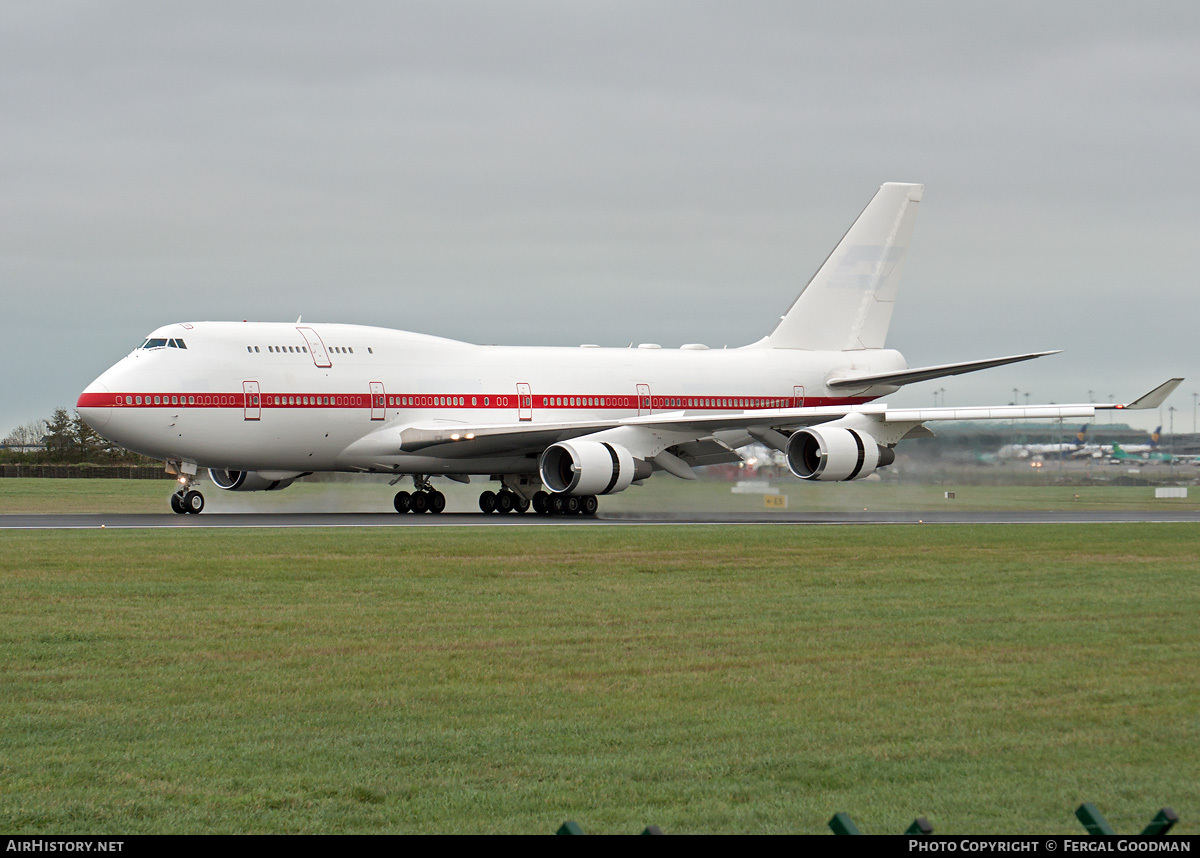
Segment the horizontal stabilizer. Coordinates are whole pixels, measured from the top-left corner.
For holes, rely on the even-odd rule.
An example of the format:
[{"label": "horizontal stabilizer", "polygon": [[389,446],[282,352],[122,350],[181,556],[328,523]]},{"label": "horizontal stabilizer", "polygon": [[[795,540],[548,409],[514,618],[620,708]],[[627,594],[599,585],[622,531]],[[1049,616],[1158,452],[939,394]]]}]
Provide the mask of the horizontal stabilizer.
[{"label": "horizontal stabilizer", "polygon": [[1062,350],[1047,351],[966,362],[914,368],[896,372],[847,376],[829,379],[826,383],[831,389],[846,388],[859,388],[874,385],[891,385],[900,386],[921,381],[967,373],[1028,360],[1058,353]]}]

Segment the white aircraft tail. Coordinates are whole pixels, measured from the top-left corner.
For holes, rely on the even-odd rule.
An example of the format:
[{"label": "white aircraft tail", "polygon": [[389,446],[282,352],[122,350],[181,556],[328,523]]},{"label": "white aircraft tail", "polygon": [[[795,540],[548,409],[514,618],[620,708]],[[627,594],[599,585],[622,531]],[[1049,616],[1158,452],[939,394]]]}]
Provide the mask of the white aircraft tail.
[{"label": "white aircraft tail", "polygon": [[839,243],[805,287],[771,334],[754,345],[758,347],[823,350],[857,350],[883,347],[891,319],[903,261],[924,187],[920,184],[887,183],[882,186]]}]

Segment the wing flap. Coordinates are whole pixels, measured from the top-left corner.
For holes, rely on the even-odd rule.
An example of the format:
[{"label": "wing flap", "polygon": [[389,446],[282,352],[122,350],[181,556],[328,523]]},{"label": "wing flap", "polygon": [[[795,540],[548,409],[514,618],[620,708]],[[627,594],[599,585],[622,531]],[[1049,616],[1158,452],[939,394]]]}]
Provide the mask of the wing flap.
[{"label": "wing flap", "polygon": [[892,409],[887,410],[884,417],[886,423],[900,422],[921,423],[929,421],[942,421],[1083,418],[1094,417],[1096,407],[1091,405],[1060,406],[1054,405],[1040,405],[1036,406],[1006,406],[963,408],[938,408]]}]

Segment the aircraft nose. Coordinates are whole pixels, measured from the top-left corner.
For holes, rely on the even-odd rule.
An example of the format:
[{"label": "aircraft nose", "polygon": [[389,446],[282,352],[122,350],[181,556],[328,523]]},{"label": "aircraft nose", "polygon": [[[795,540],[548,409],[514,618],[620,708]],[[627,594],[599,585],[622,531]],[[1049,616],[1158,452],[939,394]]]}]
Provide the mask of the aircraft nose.
[{"label": "aircraft nose", "polygon": [[112,395],[106,387],[98,382],[92,382],[79,397],[76,407],[80,415],[94,430],[99,431],[108,424],[112,413]]}]

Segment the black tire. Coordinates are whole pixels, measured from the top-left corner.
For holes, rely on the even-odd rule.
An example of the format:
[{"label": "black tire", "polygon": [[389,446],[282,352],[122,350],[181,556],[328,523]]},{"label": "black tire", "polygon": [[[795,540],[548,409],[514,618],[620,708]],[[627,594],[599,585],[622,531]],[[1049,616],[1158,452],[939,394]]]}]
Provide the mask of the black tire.
[{"label": "black tire", "polygon": [[192,490],[187,492],[184,496],[183,502],[186,512],[193,514],[199,514],[203,509],[205,504],[203,496],[200,492]]},{"label": "black tire", "polygon": [[394,507],[397,513],[404,514],[410,512],[411,506],[411,497],[408,491],[398,491],[394,498]]},{"label": "black tire", "polygon": [[177,493],[171,495],[170,502],[172,511],[177,514],[186,514],[187,510],[183,504],[183,498]]},{"label": "black tire", "polygon": [[532,504],[535,513],[542,515],[550,513],[550,497],[547,492],[540,490],[533,495]]},{"label": "black tire", "polygon": [[574,515],[579,513],[581,508],[581,499],[577,496],[572,495],[565,498],[564,505],[564,512],[569,515]]},{"label": "black tire", "polygon": [[496,508],[496,494],[490,490],[486,490],[479,495],[479,506],[482,512],[489,514],[495,512]]},{"label": "black tire", "polygon": [[520,495],[514,495],[514,511],[520,514],[526,513],[529,509],[531,504],[530,500]]},{"label": "black tire", "polygon": [[410,511],[417,514],[425,513],[429,505],[429,493],[424,491],[419,491],[412,494],[410,498]]},{"label": "black tire", "polygon": [[581,498],[581,514],[587,516],[591,517],[596,515],[598,508],[598,499],[593,495],[588,495]]},{"label": "black tire", "polygon": [[436,490],[429,493],[429,505],[426,511],[433,514],[439,514],[443,512],[446,506],[446,498],[444,494]]}]

